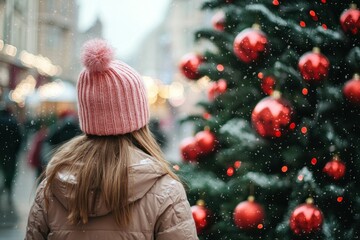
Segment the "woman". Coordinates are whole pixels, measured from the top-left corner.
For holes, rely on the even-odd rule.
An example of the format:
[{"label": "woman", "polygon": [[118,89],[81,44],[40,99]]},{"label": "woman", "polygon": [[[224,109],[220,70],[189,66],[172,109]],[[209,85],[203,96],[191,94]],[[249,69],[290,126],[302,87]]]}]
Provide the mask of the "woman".
[{"label": "woman", "polygon": [[138,73],[126,64],[113,59],[113,51],[104,40],[91,40],[85,44],[82,57],[86,69],[80,74],[78,82],[78,107],[81,129],[85,134],[71,140],[60,148],[47,167],[44,180],[39,186],[34,203],[30,211],[25,239],[129,239],[197,239],[195,226],[184,189],[178,178],[170,169],[148,128],[149,114],[145,88]]}]

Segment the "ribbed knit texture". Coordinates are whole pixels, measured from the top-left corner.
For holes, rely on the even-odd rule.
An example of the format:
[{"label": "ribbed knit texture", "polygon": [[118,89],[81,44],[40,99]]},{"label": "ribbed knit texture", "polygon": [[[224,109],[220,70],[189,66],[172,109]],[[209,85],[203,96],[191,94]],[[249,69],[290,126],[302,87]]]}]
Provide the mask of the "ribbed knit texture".
[{"label": "ribbed knit texture", "polygon": [[[87,68],[82,71],[79,77],[77,86],[78,96],[78,106],[80,125],[83,132],[93,135],[117,135],[132,132],[141,128],[149,122],[149,111],[145,87],[139,74],[132,68],[126,64],[120,61],[112,60],[108,63],[102,63],[103,59],[99,59],[102,64],[109,64],[101,69],[97,65],[95,70],[86,64],[95,60],[90,58],[101,58],[103,52],[109,53],[103,49],[95,49],[95,55],[87,56],[83,60]],[[98,45],[101,45],[105,42],[101,40],[92,40],[84,51],[83,56]],[[110,46],[105,45],[105,48]]]}]

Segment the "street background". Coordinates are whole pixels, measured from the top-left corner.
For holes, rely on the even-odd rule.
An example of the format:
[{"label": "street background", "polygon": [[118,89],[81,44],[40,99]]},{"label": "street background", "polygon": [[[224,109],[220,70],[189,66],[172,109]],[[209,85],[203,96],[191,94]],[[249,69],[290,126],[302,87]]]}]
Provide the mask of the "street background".
[{"label": "street background", "polygon": [[[62,114],[69,111],[76,111],[77,106],[76,91],[76,83],[78,75],[82,68],[80,58],[81,47],[88,39],[99,38],[106,39],[115,49],[116,57],[134,67],[143,77],[149,96],[152,122],[156,123],[156,130],[162,135],[164,151],[168,160],[172,162],[180,161],[179,142],[186,137],[193,135],[193,126],[189,124],[179,125],[178,120],[187,114],[195,113],[200,110],[193,104],[204,95],[202,91],[208,84],[207,78],[197,82],[189,82],[178,70],[180,58],[188,52],[195,50],[201,51],[203,43],[194,44],[193,33],[198,25],[209,25],[211,15],[199,11],[202,0],[158,0],[150,2],[143,0],[134,2],[109,0],[102,1],[32,0],[26,1],[8,0],[0,2],[0,105],[10,109],[23,133],[21,150],[18,156],[14,183],[13,202],[9,205],[6,191],[0,192],[0,240],[24,239],[27,217],[36,189],[36,169],[29,163],[28,156],[36,135],[41,126],[49,127],[55,124]],[[0,136],[1,145],[5,136]],[[0,171],[0,181],[3,177]]]}]

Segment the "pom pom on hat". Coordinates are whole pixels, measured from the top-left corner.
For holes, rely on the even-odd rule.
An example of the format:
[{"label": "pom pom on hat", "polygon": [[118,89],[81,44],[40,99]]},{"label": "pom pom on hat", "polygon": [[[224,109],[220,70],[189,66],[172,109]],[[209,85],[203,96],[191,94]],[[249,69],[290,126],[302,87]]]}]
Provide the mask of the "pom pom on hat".
[{"label": "pom pom on hat", "polygon": [[84,44],[81,58],[84,65],[90,72],[101,72],[106,70],[109,69],[110,64],[111,62],[114,58],[114,51],[112,47],[105,41],[101,39],[94,39],[89,41]]}]

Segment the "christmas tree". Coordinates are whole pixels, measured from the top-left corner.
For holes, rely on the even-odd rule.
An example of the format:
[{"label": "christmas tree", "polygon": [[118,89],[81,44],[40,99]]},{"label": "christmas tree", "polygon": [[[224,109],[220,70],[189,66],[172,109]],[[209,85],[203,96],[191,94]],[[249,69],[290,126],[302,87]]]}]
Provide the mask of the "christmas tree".
[{"label": "christmas tree", "polygon": [[200,239],[356,239],[360,237],[360,85],[359,77],[360,67],[360,12],[354,1],[345,0],[341,1],[319,0],[314,1],[250,0],[209,0],[203,3],[202,10],[214,12],[211,29],[200,29],[194,34],[196,41],[203,40],[216,47],[198,54],[184,54],[180,67],[183,74],[192,82],[204,76],[209,78],[211,83],[207,93],[208,98],[198,103],[203,110],[203,114],[187,116],[183,121],[192,121],[195,127],[194,136],[183,140],[180,146],[183,163],[175,167],[188,185],[188,194]]}]

